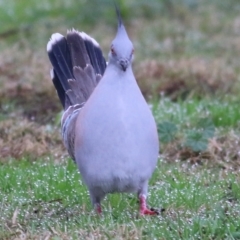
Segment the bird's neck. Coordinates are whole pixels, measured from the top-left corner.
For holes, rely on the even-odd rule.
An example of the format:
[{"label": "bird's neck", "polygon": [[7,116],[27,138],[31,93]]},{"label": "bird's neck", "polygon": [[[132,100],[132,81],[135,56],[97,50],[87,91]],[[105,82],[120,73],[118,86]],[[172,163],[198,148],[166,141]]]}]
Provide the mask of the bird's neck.
[{"label": "bird's neck", "polygon": [[114,64],[109,63],[105,72],[105,74],[107,74],[111,75],[112,78],[119,79],[121,81],[123,79],[131,79],[131,78],[135,79],[133,74],[132,67],[130,64],[127,69],[124,71]]}]

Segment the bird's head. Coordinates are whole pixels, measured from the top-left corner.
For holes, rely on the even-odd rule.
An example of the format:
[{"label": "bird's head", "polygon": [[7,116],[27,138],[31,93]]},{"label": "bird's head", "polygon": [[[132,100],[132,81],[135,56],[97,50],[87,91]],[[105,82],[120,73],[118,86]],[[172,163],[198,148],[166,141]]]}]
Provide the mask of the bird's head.
[{"label": "bird's head", "polygon": [[112,42],[109,54],[109,63],[113,63],[123,71],[125,72],[132,62],[134,53],[134,48],[132,43],[128,36],[128,35],[124,26],[118,9],[116,7],[116,10],[118,18],[118,28],[117,33],[115,38]]}]

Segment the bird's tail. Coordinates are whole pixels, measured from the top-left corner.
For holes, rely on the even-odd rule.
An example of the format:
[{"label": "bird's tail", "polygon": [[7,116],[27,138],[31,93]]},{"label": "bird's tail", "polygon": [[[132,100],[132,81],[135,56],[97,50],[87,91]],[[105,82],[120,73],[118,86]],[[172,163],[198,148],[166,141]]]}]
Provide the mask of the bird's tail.
[{"label": "bird's tail", "polygon": [[98,43],[84,32],[79,32],[73,29],[67,32],[67,36],[65,37],[58,33],[53,34],[47,45],[47,51],[53,67],[51,73],[51,77],[58,94],[60,100],[65,110],[66,110],[71,106],[78,104],[83,105],[87,100],[104,73],[106,66],[106,62]]},{"label": "bird's tail", "polygon": [[106,63],[98,43],[92,38],[86,34],[75,30],[68,31],[66,38],[58,33],[53,34],[47,45],[47,51],[53,67],[51,74],[52,80],[64,109],[64,113],[61,121],[63,142],[73,160],[75,160],[74,142],[75,140],[75,126],[77,117],[80,110],[89,97],[105,71]]}]

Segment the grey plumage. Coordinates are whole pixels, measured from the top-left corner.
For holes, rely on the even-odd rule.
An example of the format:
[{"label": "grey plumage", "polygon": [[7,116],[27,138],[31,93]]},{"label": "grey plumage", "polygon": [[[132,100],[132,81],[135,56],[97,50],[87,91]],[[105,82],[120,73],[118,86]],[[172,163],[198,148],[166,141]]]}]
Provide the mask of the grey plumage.
[{"label": "grey plumage", "polygon": [[134,52],[133,45],[128,36],[118,11],[118,32],[112,43],[109,55],[109,62],[107,66],[98,43],[86,34],[73,30],[68,32],[66,38],[59,34],[53,34],[47,46],[49,57],[53,66],[52,77],[54,85],[65,110],[62,119],[62,134],[64,143],[71,157],[75,160],[84,181],[89,189],[91,200],[97,211],[101,212],[100,202],[107,193],[122,192],[136,192],[140,200],[140,214],[153,214],[157,213],[146,208],[146,201],[148,186],[148,181],[156,167],[159,148],[158,138],[155,121],[149,108],[141,93],[134,76],[131,65]]}]

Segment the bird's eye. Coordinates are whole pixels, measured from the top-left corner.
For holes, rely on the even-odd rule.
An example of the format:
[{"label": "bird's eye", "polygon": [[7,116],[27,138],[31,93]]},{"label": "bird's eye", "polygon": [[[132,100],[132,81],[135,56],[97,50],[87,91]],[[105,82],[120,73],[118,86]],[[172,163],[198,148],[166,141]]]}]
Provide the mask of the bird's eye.
[{"label": "bird's eye", "polygon": [[112,55],[116,55],[115,51],[114,50],[113,46],[112,45],[111,50]]}]

